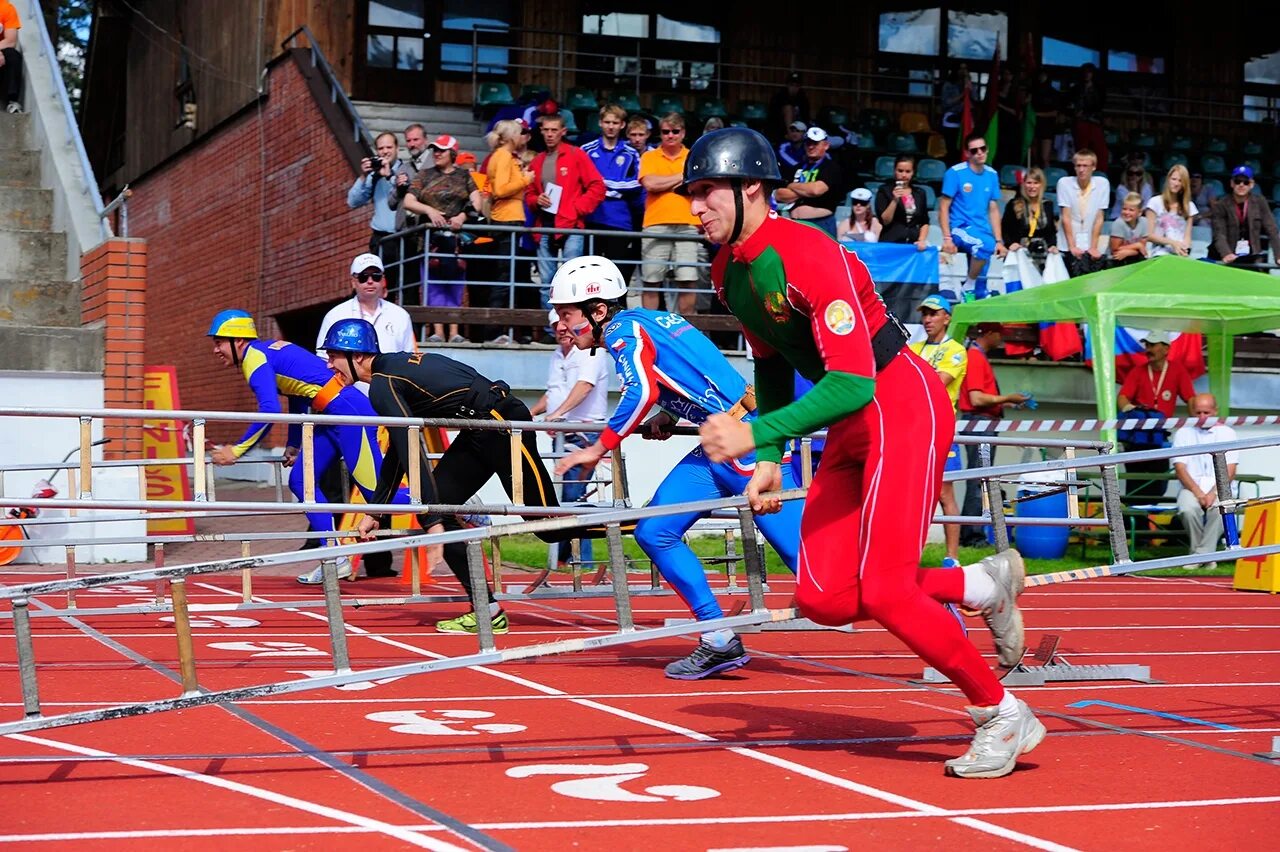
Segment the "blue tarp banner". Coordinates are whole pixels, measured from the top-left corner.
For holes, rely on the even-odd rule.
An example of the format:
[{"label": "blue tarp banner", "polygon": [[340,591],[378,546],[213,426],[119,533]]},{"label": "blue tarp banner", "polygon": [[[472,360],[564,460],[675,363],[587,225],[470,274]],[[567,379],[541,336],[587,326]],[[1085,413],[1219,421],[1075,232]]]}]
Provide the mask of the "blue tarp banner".
[{"label": "blue tarp banner", "polygon": [[931,246],[922,251],[917,250],[914,244],[876,243],[844,241],[843,245],[855,253],[868,269],[879,293],[890,310],[905,321],[914,322],[917,307],[924,298],[937,292],[940,278],[939,249]]}]

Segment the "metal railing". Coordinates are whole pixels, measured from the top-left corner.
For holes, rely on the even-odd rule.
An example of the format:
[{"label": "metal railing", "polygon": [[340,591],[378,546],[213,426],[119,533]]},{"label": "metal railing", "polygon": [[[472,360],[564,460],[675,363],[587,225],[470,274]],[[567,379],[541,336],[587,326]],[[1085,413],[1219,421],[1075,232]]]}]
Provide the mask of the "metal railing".
[{"label": "metal railing", "polygon": [[[585,517],[550,518],[514,524],[338,546],[330,549],[330,556],[348,556],[449,543],[464,543],[473,593],[471,603],[477,618],[478,653],[431,661],[391,665],[358,672],[352,671],[346,641],[345,616],[334,561],[322,561],[324,598],[309,605],[325,607],[334,673],[317,677],[206,692],[199,685],[186,586],[191,577],[313,560],[314,554],[297,552],[201,562],[110,574],[38,582],[0,588],[0,598],[11,601],[24,719],[0,724],[0,735],[211,704],[244,700],[421,673],[492,664],[707,631],[793,621],[798,613],[792,608],[769,610],[764,599],[766,577],[751,512],[742,496],[667,505],[594,511]],[[121,584],[168,582],[169,599],[145,610],[173,612],[182,692],[176,697],[49,716],[42,713],[31,625],[33,602],[43,616],[70,618],[82,613],[74,609],[54,610],[37,598],[65,593],[73,607],[75,592]],[[496,566],[501,564],[496,541],[506,536],[568,529],[589,524],[607,529],[608,569],[619,628],[618,633],[500,649],[495,645],[482,543],[490,542]],[[631,608],[632,588],[628,579],[621,535],[621,524],[667,514],[727,511],[735,513],[741,529],[750,613],[637,630]],[[1009,519],[1004,516],[1000,482],[1022,475],[1100,467],[1113,561],[1107,565],[1031,577],[1032,586],[1199,563],[1215,555],[1195,554],[1136,562],[1130,560],[1121,517],[1117,464],[1187,456],[1183,448],[1055,460],[965,471],[948,479],[980,479],[990,497],[990,517],[997,549],[1007,549]],[[1230,494],[1226,453],[1278,445],[1280,438],[1271,436],[1220,443],[1199,448],[1212,458],[1219,494]],[[1280,553],[1280,544],[1241,548],[1233,514],[1249,502],[1228,498],[1217,503],[1224,516],[1227,548],[1222,557],[1255,558]],[[505,423],[514,438],[523,429],[580,428],[580,424]],[[395,604],[458,599],[454,596],[423,597],[415,595],[377,602]],[[272,609],[296,606],[293,602],[257,603],[225,606],[228,611],[245,608]],[[120,501],[96,501],[89,497],[74,502],[86,508],[121,506]],[[146,413],[149,417],[198,420],[195,412]],[[26,416],[88,416],[78,412],[37,411],[20,410]],[[805,492],[801,489],[781,493],[783,499],[799,499]],[[92,611],[96,613],[143,610],[135,607]],[[460,507],[418,507],[452,512]],[[358,418],[309,418],[349,422]],[[1102,450],[1103,442],[1079,442]],[[461,421],[468,426],[481,426],[479,421]],[[499,581],[497,599],[505,598]],[[458,421],[434,421],[439,426]]]},{"label": "metal railing", "polygon": [[29,0],[25,20],[26,28],[34,29],[38,34],[40,48],[39,53],[48,62],[52,75],[55,96],[65,125],[66,145],[74,149],[81,172],[80,180],[82,193],[89,198],[98,216],[101,240],[111,239],[112,233],[106,219],[94,171],[88,157],[62,74],[57,53],[47,28],[40,0]]},{"label": "metal railing", "polygon": [[281,43],[281,49],[290,50],[301,35],[306,37],[312,67],[320,73],[328,87],[331,100],[338,105],[352,125],[352,140],[366,151],[372,150],[371,140],[372,136],[338,79],[318,42],[307,25],[303,24],[288,35]]}]

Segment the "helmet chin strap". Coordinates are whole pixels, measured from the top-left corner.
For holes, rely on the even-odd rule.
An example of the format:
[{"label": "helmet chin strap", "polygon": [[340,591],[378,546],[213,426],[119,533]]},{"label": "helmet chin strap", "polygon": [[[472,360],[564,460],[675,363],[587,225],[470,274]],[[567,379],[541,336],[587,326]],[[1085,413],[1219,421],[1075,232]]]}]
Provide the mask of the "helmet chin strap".
[{"label": "helmet chin strap", "polygon": [[352,353],[348,351],[345,353],[347,362],[350,370],[351,381],[353,384],[359,381],[357,372],[355,367]]},{"label": "helmet chin strap", "polygon": [[743,192],[742,191],[743,182],[741,178],[733,178],[729,180],[733,191],[735,213],[734,226],[728,241],[728,245],[734,245],[741,234],[743,228],[744,204]]}]

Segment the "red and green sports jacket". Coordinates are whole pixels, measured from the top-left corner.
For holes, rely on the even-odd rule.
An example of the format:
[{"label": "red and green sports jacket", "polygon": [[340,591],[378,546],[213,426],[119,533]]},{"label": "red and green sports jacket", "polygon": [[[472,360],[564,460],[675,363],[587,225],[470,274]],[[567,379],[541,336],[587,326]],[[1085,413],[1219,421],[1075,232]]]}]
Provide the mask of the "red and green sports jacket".
[{"label": "red and green sports jacket", "polygon": [[[874,396],[876,371],[871,339],[886,321],[886,309],[863,262],[818,228],[771,215],[744,244],[718,252],[711,275],[719,297],[740,320],[755,359],[755,384],[759,416],[751,425],[759,460],[780,461],[785,442],[833,424],[865,406]],[[795,400],[793,369],[815,384],[800,400]]]}]

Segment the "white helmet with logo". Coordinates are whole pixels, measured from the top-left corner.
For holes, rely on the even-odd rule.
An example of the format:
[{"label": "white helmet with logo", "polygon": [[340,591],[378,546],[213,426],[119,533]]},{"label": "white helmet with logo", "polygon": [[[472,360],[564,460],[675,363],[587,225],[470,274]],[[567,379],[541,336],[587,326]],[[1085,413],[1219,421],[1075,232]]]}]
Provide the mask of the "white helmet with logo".
[{"label": "white helmet with logo", "polygon": [[583,256],[565,262],[555,274],[551,282],[549,301],[551,305],[572,305],[594,300],[611,301],[622,299],[627,293],[626,279],[616,265],[608,259],[600,256]]}]

